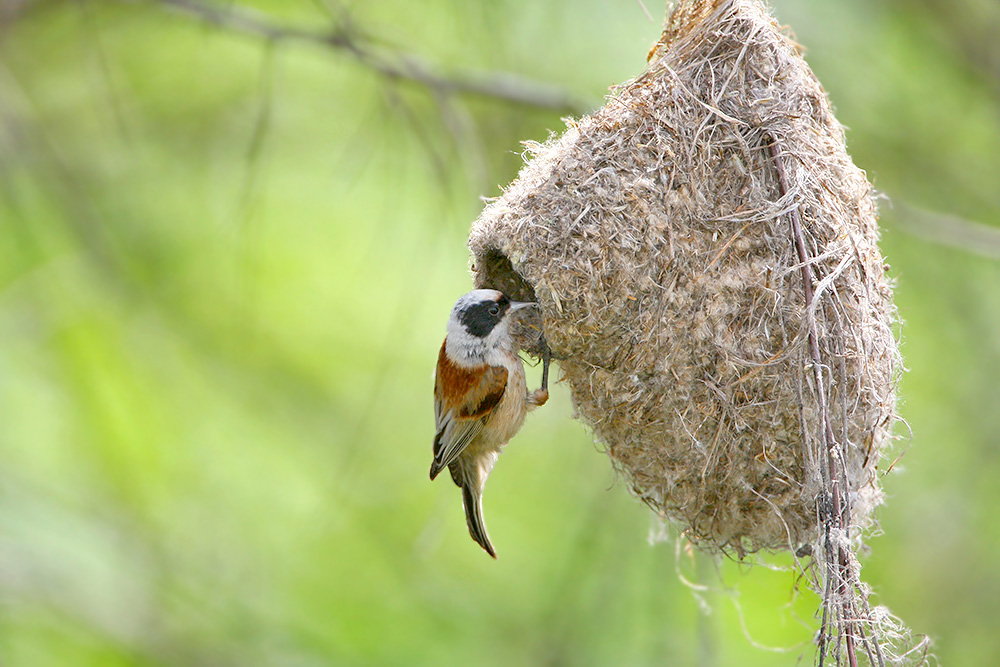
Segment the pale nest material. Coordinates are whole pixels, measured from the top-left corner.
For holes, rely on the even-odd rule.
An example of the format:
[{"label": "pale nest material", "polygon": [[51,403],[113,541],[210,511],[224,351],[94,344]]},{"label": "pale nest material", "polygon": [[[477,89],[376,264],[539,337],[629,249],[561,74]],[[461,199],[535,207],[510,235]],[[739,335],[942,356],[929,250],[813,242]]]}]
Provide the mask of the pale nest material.
[{"label": "pale nest material", "polygon": [[[822,601],[817,660],[856,665],[858,656],[874,665],[926,662],[928,639],[915,639],[881,607],[871,608],[854,552],[881,496],[878,471],[895,419],[895,389],[901,369],[891,288],[879,250],[876,206],[865,174],[852,163],[826,94],[791,40],[757,0],[681,0],[675,7],[645,73],[619,87],[600,111],[570,124],[562,136],[529,148],[530,158],[514,183],[482,212],[469,236],[476,284],[540,303],[538,322],[569,385],[579,417],[589,424],[637,495],[702,549],[742,556],[749,551],[789,549]],[[519,332],[524,349],[537,352],[538,340],[530,325]]]},{"label": "pale nest material", "polygon": [[[891,290],[880,253],[872,188],[846,152],[844,135],[822,88],[792,42],[758,2],[683,2],[675,11],[645,73],[620,87],[600,111],[570,124],[562,136],[530,148],[531,157],[513,184],[484,210],[470,234],[475,283],[540,302],[545,334],[572,392],[574,405],[644,502],[681,526],[686,537],[704,548],[741,554],[760,549],[798,548],[820,537],[824,481],[830,469],[847,483],[842,501],[851,525],[864,525],[881,496],[876,469],[894,419],[894,391],[900,367]],[[799,217],[813,296],[808,307],[793,227],[793,209]],[[826,411],[839,456],[831,467],[822,440]],[[815,373],[808,332],[814,329],[822,372]],[[777,170],[779,159],[787,180],[782,187]],[[824,401],[819,400],[817,378],[824,386]]]}]

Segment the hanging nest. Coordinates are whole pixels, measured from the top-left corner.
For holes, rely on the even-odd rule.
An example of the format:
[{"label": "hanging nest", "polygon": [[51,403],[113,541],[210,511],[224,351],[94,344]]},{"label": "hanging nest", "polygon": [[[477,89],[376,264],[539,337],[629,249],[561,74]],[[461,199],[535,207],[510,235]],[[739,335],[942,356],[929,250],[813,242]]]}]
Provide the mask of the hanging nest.
[{"label": "hanging nest", "polygon": [[[469,236],[476,284],[540,303],[540,323],[571,392],[578,416],[589,425],[640,499],[680,527],[685,537],[707,551],[742,555],[762,549],[818,554],[836,576],[820,582],[831,623],[853,624],[871,613],[859,579],[852,548],[882,498],[877,471],[894,423],[895,389],[900,370],[891,287],[878,246],[877,214],[869,181],[847,154],[844,135],[824,91],[793,42],[756,0],[683,0],[677,4],[643,74],[619,87],[601,110],[570,124],[563,134],[543,145],[529,144],[530,158],[514,183],[484,209]],[[864,630],[846,630],[848,648],[860,650]],[[521,332],[524,349],[538,352],[531,326]],[[879,645],[863,643],[874,663]],[[819,655],[826,655],[826,613]]]},{"label": "hanging nest", "polygon": [[[844,136],[824,92],[796,48],[757,2],[682,3],[644,75],[620,87],[604,108],[573,124],[557,140],[531,147],[533,157],[512,185],[485,209],[470,233],[476,283],[540,303],[545,335],[571,389],[576,408],[644,502],[682,526],[687,538],[704,547],[737,552],[799,547],[816,539],[820,529],[817,505],[823,486],[823,417],[817,377],[825,390],[825,409],[841,453],[855,523],[863,523],[880,497],[876,468],[892,422],[899,357],[893,330],[894,309],[881,255],[871,185],[846,153]],[[798,254],[792,212],[798,214],[806,257]],[[819,354],[819,374],[809,346],[813,330]],[[802,270],[810,273],[811,303],[807,303]],[[784,187],[774,156],[783,163]]]}]

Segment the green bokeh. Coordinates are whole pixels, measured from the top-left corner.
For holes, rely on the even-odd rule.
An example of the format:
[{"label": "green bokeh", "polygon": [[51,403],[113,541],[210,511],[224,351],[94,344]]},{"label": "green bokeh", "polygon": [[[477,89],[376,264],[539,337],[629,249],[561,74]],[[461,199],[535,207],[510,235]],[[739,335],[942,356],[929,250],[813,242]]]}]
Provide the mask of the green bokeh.
[{"label": "green bokeh", "polygon": [[[430,377],[450,305],[469,285],[465,235],[482,202],[516,175],[522,139],[540,140],[563,127],[558,113],[467,96],[441,107],[422,87],[383,79],[342,51],[306,43],[276,43],[215,28],[154,2],[11,2],[0,29],[0,617],[0,664],[7,665],[518,665],[809,665],[816,599],[795,591],[792,574],[691,555],[673,539],[650,546],[647,536],[658,529],[572,414],[567,388],[555,384],[551,404],[533,414],[490,478],[485,507],[500,560],[491,561],[469,540],[455,488],[426,481],[433,424]],[[998,664],[1000,457],[1000,263],[1000,247],[954,247],[915,236],[907,211],[942,211],[1000,228],[1000,51],[982,25],[1000,26],[1000,8],[987,0],[956,3],[781,1],[775,11],[794,31],[835,103],[854,157],[885,195],[883,249],[897,278],[906,364],[900,408],[913,433],[898,446],[907,453],[884,480],[888,499],[863,572],[879,597],[915,631],[931,635],[944,665]],[[558,84],[594,107],[611,85],[638,74],[658,30],[635,0],[465,2],[380,0],[349,7],[354,25],[384,48],[403,49],[445,66],[503,70]],[[258,2],[216,4],[254,9],[272,23],[325,29],[339,2]],[[657,21],[663,9],[645,1]]]}]

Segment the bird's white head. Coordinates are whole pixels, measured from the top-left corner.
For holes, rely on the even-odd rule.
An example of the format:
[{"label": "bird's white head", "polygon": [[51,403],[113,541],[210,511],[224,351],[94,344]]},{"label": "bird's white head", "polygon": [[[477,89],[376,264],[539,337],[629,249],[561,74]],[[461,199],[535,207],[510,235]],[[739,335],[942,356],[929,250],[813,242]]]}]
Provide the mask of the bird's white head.
[{"label": "bird's white head", "polygon": [[458,299],[451,313],[448,325],[447,348],[449,354],[455,362],[473,365],[484,363],[490,352],[497,349],[512,351],[512,342],[509,327],[512,314],[523,308],[536,305],[532,302],[520,302],[512,301],[500,291],[489,289],[480,289],[469,292]]}]

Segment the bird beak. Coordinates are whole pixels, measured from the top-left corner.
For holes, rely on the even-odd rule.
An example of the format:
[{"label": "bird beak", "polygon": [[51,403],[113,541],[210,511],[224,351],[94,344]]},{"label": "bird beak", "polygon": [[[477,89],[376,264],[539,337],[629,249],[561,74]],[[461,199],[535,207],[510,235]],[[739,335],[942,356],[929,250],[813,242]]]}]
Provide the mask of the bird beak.
[{"label": "bird beak", "polygon": [[539,305],[535,302],[522,302],[510,301],[510,311],[513,312],[521,309],[527,307],[535,306]]}]

